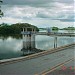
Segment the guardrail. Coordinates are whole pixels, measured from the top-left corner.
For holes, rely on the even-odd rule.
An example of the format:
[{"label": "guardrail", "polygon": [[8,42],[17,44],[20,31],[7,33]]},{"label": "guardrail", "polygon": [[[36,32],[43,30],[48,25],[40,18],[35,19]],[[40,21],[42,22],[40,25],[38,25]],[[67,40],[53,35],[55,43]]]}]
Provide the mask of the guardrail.
[{"label": "guardrail", "polygon": [[75,36],[75,33],[62,33],[50,32],[51,33],[43,32],[39,32],[35,34],[40,35],[48,35],[52,36],[50,35],[55,36]]}]

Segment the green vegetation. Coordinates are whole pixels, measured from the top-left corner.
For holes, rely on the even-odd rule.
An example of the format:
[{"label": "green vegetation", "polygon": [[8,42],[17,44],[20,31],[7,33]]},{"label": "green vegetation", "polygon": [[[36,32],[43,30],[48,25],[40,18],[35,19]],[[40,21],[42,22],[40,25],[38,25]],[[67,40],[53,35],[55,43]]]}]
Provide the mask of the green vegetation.
[{"label": "green vegetation", "polygon": [[[51,27],[52,30],[59,30],[59,28],[57,27]],[[48,28],[38,28],[41,30],[46,30]]]},{"label": "green vegetation", "polygon": [[[39,30],[37,27],[27,23],[18,23],[10,25],[4,23],[0,25],[0,34],[8,34],[6,35],[13,34],[20,34],[22,30],[22,27],[29,27],[36,28],[36,31],[40,31]],[[30,29],[29,30],[30,32]]]},{"label": "green vegetation", "polygon": [[[52,30],[75,30],[75,27],[70,27],[59,29],[61,28],[56,27],[52,27]],[[41,30],[46,30],[48,28],[38,28]]]},{"label": "green vegetation", "polygon": [[67,28],[63,28],[63,30],[75,30],[75,27],[69,27]]},{"label": "green vegetation", "polygon": [[39,28],[39,30],[46,30],[46,28]]},{"label": "green vegetation", "polygon": [[[26,23],[18,23],[10,25],[3,23],[4,24],[0,24],[0,35],[6,35],[19,34],[21,33],[23,27],[31,27],[36,29],[36,31],[40,31],[38,30],[40,29],[41,30],[46,30],[46,28],[41,28],[38,29],[37,27],[33,25]],[[75,27],[66,27],[68,28],[63,28],[62,30],[75,30]],[[60,30],[58,27],[52,27],[52,30]],[[32,31],[30,29],[27,30]]]},{"label": "green vegetation", "polygon": [[52,27],[52,30],[59,30],[59,28],[57,27]]}]

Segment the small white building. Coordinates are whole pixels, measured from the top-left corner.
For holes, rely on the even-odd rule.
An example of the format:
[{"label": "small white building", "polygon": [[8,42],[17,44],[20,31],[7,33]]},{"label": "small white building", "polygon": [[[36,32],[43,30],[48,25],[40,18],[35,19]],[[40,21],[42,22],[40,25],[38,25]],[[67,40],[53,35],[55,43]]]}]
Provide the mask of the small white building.
[{"label": "small white building", "polygon": [[23,38],[23,46],[22,51],[25,50],[29,50],[33,49],[34,51],[35,47],[35,35],[36,29],[31,27],[23,27],[23,29],[21,33]]}]

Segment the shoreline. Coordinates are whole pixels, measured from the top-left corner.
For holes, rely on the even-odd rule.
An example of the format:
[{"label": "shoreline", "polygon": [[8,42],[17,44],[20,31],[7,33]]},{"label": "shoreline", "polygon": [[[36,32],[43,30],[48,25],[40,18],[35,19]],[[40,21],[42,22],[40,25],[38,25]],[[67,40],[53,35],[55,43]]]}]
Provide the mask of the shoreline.
[{"label": "shoreline", "polygon": [[46,55],[51,54],[56,52],[61,51],[67,48],[71,47],[75,45],[75,43],[71,43],[73,44],[67,44],[69,45],[62,46],[55,48],[45,51],[37,53],[23,57],[20,57],[8,59],[0,60],[0,64],[6,64],[18,62],[27,60],[32,59]]}]

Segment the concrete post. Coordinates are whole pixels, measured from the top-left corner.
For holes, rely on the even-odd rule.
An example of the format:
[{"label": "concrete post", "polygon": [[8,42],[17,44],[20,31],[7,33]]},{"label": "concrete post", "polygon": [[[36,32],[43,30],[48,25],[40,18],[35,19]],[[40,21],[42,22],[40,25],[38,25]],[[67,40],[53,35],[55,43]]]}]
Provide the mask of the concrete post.
[{"label": "concrete post", "polygon": [[27,28],[25,28],[26,33],[27,32]]},{"label": "concrete post", "polygon": [[33,27],[31,31],[32,33],[33,31]]},{"label": "concrete post", "polygon": [[57,36],[56,38],[56,49],[57,47]]},{"label": "concrete post", "polygon": [[29,40],[27,41],[28,47],[29,48],[31,48],[31,38],[28,34],[27,39]]},{"label": "concrete post", "polygon": [[23,48],[27,49],[27,35],[23,35]]},{"label": "concrete post", "polygon": [[35,34],[31,35],[31,48],[35,48],[35,35],[33,35]]},{"label": "concrete post", "polygon": [[23,31],[24,33],[24,29],[23,27]]},{"label": "concrete post", "polygon": [[54,37],[54,48],[57,48],[57,37]]}]

